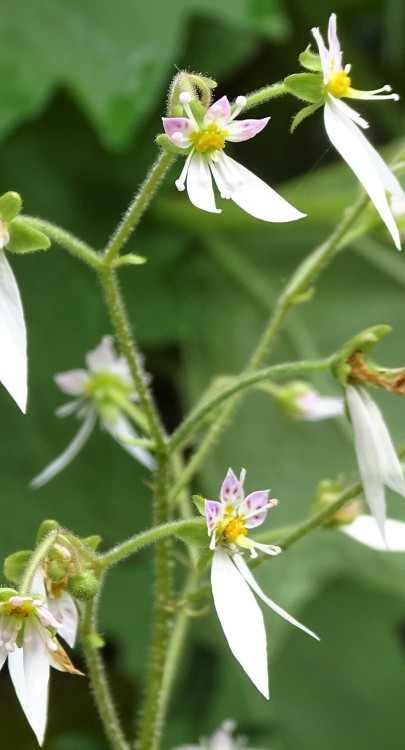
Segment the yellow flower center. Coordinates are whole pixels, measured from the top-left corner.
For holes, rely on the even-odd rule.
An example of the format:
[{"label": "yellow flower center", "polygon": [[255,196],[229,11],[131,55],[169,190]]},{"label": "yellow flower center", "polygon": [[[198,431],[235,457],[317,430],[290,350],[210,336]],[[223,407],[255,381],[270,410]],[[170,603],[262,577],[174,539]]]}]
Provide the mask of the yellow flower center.
[{"label": "yellow flower center", "polygon": [[6,614],[10,617],[15,617],[19,619],[28,618],[32,618],[37,611],[35,607],[33,606],[31,601],[25,601],[18,605],[13,604],[10,602],[6,602],[4,607]]},{"label": "yellow flower center", "polygon": [[239,536],[247,536],[247,531],[242,520],[240,518],[236,518],[229,521],[223,530],[223,536],[225,540],[230,541],[236,541]]},{"label": "yellow flower center", "polygon": [[327,91],[331,93],[334,97],[340,97],[344,96],[351,85],[351,79],[348,74],[344,71],[340,71],[338,72],[332,73],[326,86]]},{"label": "yellow flower center", "polygon": [[215,123],[210,123],[204,132],[196,132],[191,135],[191,140],[193,141],[195,149],[200,153],[211,153],[217,150],[222,150],[225,146],[225,139],[229,132],[225,130],[221,131]]}]

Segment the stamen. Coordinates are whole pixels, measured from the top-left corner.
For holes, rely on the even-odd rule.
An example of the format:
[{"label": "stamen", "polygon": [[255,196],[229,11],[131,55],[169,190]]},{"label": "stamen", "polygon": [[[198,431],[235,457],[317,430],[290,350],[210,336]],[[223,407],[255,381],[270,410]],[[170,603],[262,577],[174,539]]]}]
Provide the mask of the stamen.
[{"label": "stamen", "polygon": [[246,97],[241,95],[236,98],[235,103],[235,108],[231,116],[229,121],[231,121],[238,116],[238,115],[245,106],[247,101]]},{"label": "stamen", "polygon": [[254,517],[259,514],[268,509],[277,505],[278,504],[278,500],[274,499],[270,499],[268,503],[261,507],[259,507],[252,511],[248,514],[244,514],[244,519],[245,521],[252,517]]},{"label": "stamen", "polygon": [[195,119],[190,106],[192,99],[191,95],[187,92],[182,92],[179,97],[179,100],[183,107],[190,120],[192,121],[198,131],[200,129],[198,124]]},{"label": "stamen", "polygon": [[189,166],[192,156],[194,153],[194,148],[188,156],[186,160],[180,175],[178,179],[175,182],[176,188],[180,191],[185,191],[185,183]]}]

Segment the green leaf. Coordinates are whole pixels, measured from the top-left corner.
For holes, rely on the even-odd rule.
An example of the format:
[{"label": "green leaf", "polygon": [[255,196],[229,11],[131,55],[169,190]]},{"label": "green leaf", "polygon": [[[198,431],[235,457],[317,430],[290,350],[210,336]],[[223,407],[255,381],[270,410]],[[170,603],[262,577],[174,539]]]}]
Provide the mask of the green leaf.
[{"label": "green leaf", "polygon": [[46,519],[41,523],[37,533],[36,544],[39,544],[46,535],[50,532],[60,528],[59,522],[53,519]]},{"label": "green leaf", "polygon": [[311,104],[305,107],[298,111],[294,117],[290,129],[291,134],[301,122],[306,118],[314,113],[321,105],[320,103],[314,103],[316,104]]},{"label": "green leaf", "polygon": [[193,494],[192,499],[199,512],[202,516],[205,516],[205,500],[202,496],[198,495],[194,495]]},{"label": "green leaf", "polygon": [[214,554],[213,550],[207,548],[202,551],[199,557],[197,565],[198,570],[202,573],[206,571],[210,565],[212,560],[213,554]]},{"label": "green leaf", "polygon": [[312,52],[309,44],[308,47],[299,56],[299,61],[304,68],[313,72],[322,72],[322,66],[321,61],[319,55]]},{"label": "green leaf", "polygon": [[290,93],[298,98],[311,103],[317,103],[320,107],[324,100],[324,87],[322,75],[318,73],[300,73],[288,76],[284,79],[284,83],[289,93]]},{"label": "green leaf", "polygon": [[20,253],[25,253],[40,250],[45,250],[49,248],[51,244],[47,236],[37,229],[30,226],[28,219],[16,217],[9,226],[9,234],[10,238],[6,248],[11,252]]},{"label": "green leaf", "polygon": [[186,522],[175,532],[175,536],[186,544],[203,548],[208,545],[208,538],[206,526],[202,519],[199,525],[194,520],[188,523]]},{"label": "green leaf", "polygon": [[21,550],[10,555],[5,558],[3,566],[3,572],[7,579],[13,583],[18,584],[21,579],[22,575],[30,557],[32,554],[32,550]]},{"label": "green leaf", "polygon": [[21,197],[17,192],[10,191],[0,196],[0,218],[7,223],[10,222],[17,216],[21,209],[22,203]]}]

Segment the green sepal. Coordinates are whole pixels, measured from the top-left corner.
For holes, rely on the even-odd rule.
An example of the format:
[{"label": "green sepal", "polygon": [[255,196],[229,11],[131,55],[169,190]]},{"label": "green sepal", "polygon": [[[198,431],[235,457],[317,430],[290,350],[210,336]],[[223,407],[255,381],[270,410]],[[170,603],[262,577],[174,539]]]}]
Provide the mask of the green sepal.
[{"label": "green sepal", "polygon": [[65,578],[67,570],[65,565],[61,562],[57,560],[51,560],[47,566],[47,575],[52,581],[56,582],[61,580]]},{"label": "green sepal", "polygon": [[391,326],[381,324],[369,328],[362,331],[343,345],[343,346],[334,356],[331,371],[342,385],[345,385],[350,374],[352,368],[346,363],[356,352],[360,351],[364,353],[368,353],[374,349],[381,339],[391,332]]},{"label": "green sepal", "polygon": [[203,550],[199,557],[197,564],[197,569],[202,573],[206,571],[209,567],[212,561],[213,554],[214,554],[213,550],[208,548]]},{"label": "green sepal", "polygon": [[32,554],[32,550],[22,550],[11,554],[5,558],[3,565],[3,573],[8,580],[14,583],[18,584],[29,560]]},{"label": "green sepal", "polygon": [[94,551],[96,551],[98,547],[102,540],[102,537],[99,535],[91,535],[81,540],[84,545]]},{"label": "green sepal", "polygon": [[93,599],[98,592],[99,584],[97,577],[92,572],[85,572],[70,577],[67,586],[69,592],[74,598],[85,601]]},{"label": "green sepal", "polygon": [[190,103],[190,108],[198,124],[202,124],[206,111],[206,109],[199,99],[192,99]]},{"label": "green sepal", "polygon": [[127,265],[139,265],[143,264],[147,262],[147,258],[134,254],[130,253],[115,259],[112,264],[113,267],[119,267]]},{"label": "green sepal", "polygon": [[322,75],[318,73],[301,73],[288,76],[284,79],[284,83],[288,92],[298,98],[310,103],[317,103],[320,107],[325,100],[324,84]]},{"label": "green sepal", "polygon": [[26,218],[15,218],[9,226],[9,241],[7,244],[7,250],[17,253],[25,253],[40,250],[45,250],[49,248],[51,243],[48,237],[43,233],[30,225]]},{"label": "green sepal", "polygon": [[10,191],[0,196],[0,218],[6,223],[10,222],[18,215],[21,210],[22,205],[22,201],[21,196],[17,193],[13,191]]},{"label": "green sepal", "polygon": [[311,47],[309,44],[306,49],[299,56],[299,61],[301,65],[309,71],[322,73],[322,66],[321,61],[319,55],[311,51]]},{"label": "green sepal", "polygon": [[103,648],[105,646],[105,642],[101,635],[97,633],[91,633],[87,635],[86,636],[86,641],[93,647],[99,649]]},{"label": "green sepal", "polygon": [[196,523],[196,521],[184,522],[174,533],[176,538],[189,545],[203,548],[207,546],[208,542],[208,537],[206,525],[201,518],[200,523]]},{"label": "green sepal", "polygon": [[202,496],[198,495],[194,495],[193,494],[192,499],[197,509],[202,516],[205,516],[205,500]]},{"label": "green sepal", "polygon": [[8,601],[10,597],[17,595],[19,593],[14,589],[6,587],[1,587],[0,590],[0,602]]},{"label": "green sepal", "polygon": [[42,522],[38,530],[36,540],[36,544],[39,544],[42,540],[48,533],[57,529],[61,528],[61,525],[55,520],[51,519],[47,519]]},{"label": "green sepal", "polygon": [[315,103],[307,106],[298,111],[294,117],[290,129],[291,134],[301,122],[309,116],[311,115],[318,109],[322,106],[321,103]]},{"label": "green sepal", "polygon": [[156,136],[155,141],[157,145],[172,153],[179,155],[183,155],[187,154],[187,149],[177,147],[169,138],[165,133],[163,133]]}]

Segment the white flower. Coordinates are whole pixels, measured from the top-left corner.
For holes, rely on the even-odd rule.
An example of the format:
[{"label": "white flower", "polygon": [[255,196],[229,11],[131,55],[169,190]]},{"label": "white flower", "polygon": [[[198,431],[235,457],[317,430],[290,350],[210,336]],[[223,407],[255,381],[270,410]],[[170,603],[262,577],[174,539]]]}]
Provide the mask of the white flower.
[{"label": "white flower", "polygon": [[347,385],[346,390],[347,403],[353,427],[356,454],[365,497],[383,538],[388,541],[386,522],[386,509],[384,484],[405,498],[405,482],[403,472],[394,447],[380,411],[365,389],[359,386]]},{"label": "white flower", "polygon": [[343,66],[342,53],[336,31],[336,15],[332,14],[329,21],[328,34],[329,49],[325,44],[318,28],[313,28],[312,32],[317,43],[322,67],[325,93],[324,122],[329,139],[359,179],[381,217],[392,237],[397,248],[401,249],[399,232],[385,193],[405,200],[405,194],[398,180],[391,172],[381,157],[364,136],[360,129],[368,128],[368,123],[354,110],[340,99],[343,97],[365,100],[393,99],[398,100],[398,95],[391,93],[391,87],[386,85],[379,89],[368,91],[359,91],[351,87],[350,65]]},{"label": "white flower", "polygon": [[271,222],[287,222],[296,220],[304,216],[259,178],[224,153],[226,143],[244,141],[256,136],[267,124],[270,118],[258,119],[248,119],[236,122],[235,118],[246,104],[246,98],[241,96],[236,99],[236,107],[233,113],[226,95],[214,103],[206,111],[202,120],[198,120],[191,107],[192,96],[185,92],[180,95],[180,101],[188,117],[162,118],[166,134],[173,144],[187,153],[187,158],[180,176],[176,182],[178,190],[183,191],[187,182],[187,190],[190,200],[196,207],[212,213],[221,213],[216,207],[212,181],[213,177],[222,198],[231,199],[242,209],[256,218]]},{"label": "white flower", "polygon": [[47,721],[48,689],[50,665],[59,670],[79,674],[55,638],[58,627],[57,621],[41,599],[28,596],[15,595],[0,603],[0,669],[8,657],[9,672],[19,701],[28,721],[36,736],[39,744],[42,745]]},{"label": "white flower", "polygon": [[9,240],[9,236],[6,224],[0,219],[0,380],[21,409],[25,414],[27,401],[27,354],[26,329],[21,299],[16,281],[3,251]]},{"label": "white flower", "polygon": [[137,434],[130,421],[124,412],[125,408],[131,409],[131,404],[137,397],[125,358],[116,355],[111,336],[105,336],[98,347],[87,354],[86,358],[87,370],[79,369],[57,374],[54,379],[62,391],[76,398],[57,410],[57,414],[62,417],[75,413],[83,423],[78,433],[64,452],[31,481],[31,486],[37,488],[45,484],[69,464],[77,455],[91,434],[98,420],[103,428],[134,458],[151,470],[155,468],[155,462],[149,451],[130,443],[137,438]]},{"label": "white flower", "polygon": [[211,538],[210,548],[214,550],[211,572],[211,581],[213,597],[216,610],[230,649],[254,684],[265,697],[269,698],[266,636],[263,617],[252,591],[280,616],[318,640],[317,636],[267,597],[258,585],[241,555],[241,550],[248,549],[253,557],[257,555],[256,548],[270,555],[275,555],[282,551],[278,547],[256,543],[247,538],[248,529],[258,526],[265,520],[268,509],[276,504],[276,500],[269,500],[269,490],[253,492],[244,499],[243,485],[245,470],[238,479],[230,468],[221,487],[220,502],[206,500],[205,507],[208,533]]},{"label": "white flower", "polygon": [[237,737],[235,738],[232,736],[236,726],[234,721],[226,720],[220,727],[210,738],[202,738],[199,744],[189,745],[184,745],[176,750],[250,750],[246,746],[246,741],[244,737]]},{"label": "white flower", "polygon": [[359,515],[349,524],[343,524],[338,527],[340,531],[359,542],[373,549],[380,551],[401,552],[405,552],[405,523],[392,519],[386,519],[385,524],[385,544],[374,518],[366,515]]}]

